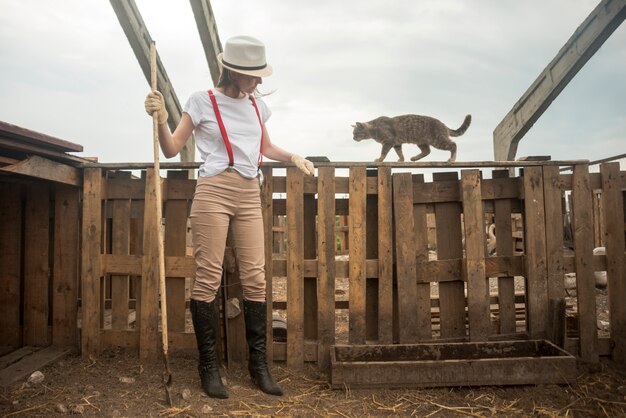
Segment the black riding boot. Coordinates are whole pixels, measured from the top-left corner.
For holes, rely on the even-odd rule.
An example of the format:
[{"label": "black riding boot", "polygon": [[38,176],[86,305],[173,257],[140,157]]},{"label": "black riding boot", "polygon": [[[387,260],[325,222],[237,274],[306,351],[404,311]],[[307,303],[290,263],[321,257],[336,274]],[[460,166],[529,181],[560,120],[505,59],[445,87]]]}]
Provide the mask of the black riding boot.
[{"label": "black riding boot", "polygon": [[249,356],[248,369],[253,380],[262,391],[268,394],[282,396],[283,392],[282,390],[273,379],[268,369],[266,357],[266,331],[267,305],[265,302],[243,301],[246,330],[246,337],[249,348]]},{"label": "black riding boot", "polygon": [[199,364],[198,368],[201,381],[204,392],[210,397],[224,399],[230,397],[222,382],[219,370],[219,363],[216,352],[216,344],[218,329],[218,316],[215,308],[215,300],[209,303],[190,299],[190,309],[196,337],[199,354]]}]

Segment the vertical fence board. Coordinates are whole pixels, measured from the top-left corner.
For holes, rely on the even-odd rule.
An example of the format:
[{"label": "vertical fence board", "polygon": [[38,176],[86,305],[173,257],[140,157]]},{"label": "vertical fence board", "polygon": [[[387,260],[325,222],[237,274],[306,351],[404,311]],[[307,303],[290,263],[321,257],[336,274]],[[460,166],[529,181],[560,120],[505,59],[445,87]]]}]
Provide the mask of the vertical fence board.
[{"label": "vertical fence board", "polygon": [[261,186],[261,199],[262,213],[264,224],[264,241],[265,263],[266,296],[267,308],[267,315],[266,334],[268,337],[266,352],[266,357],[269,364],[273,363],[273,328],[272,324],[273,312],[273,267],[272,256],[274,239],[273,238],[273,226],[275,217],[273,214],[273,173],[271,168],[263,167],[262,170],[264,180]]},{"label": "vertical fence board", "polygon": [[318,308],[318,334],[319,338],[318,355],[318,365],[324,371],[330,366],[330,347],[335,341],[335,221],[335,171],[333,167],[319,167],[318,172],[318,227],[317,236],[318,258],[318,293],[319,297]]},{"label": "vertical fence board", "polygon": [[491,330],[490,317],[489,290],[485,269],[485,234],[480,172],[479,170],[462,170],[462,177],[461,181],[466,252],[465,263],[465,269],[467,276],[467,288],[469,335],[470,341],[486,341]]},{"label": "vertical fence board", "polygon": [[579,164],[574,167],[573,176],[573,188],[572,192],[573,200],[575,261],[579,323],[580,347],[580,355],[583,360],[594,363],[599,362],[597,336],[597,320],[595,292],[595,280],[593,272],[593,246],[592,193],[589,180],[588,164]]},{"label": "vertical fence board", "polygon": [[[366,277],[365,281],[366,289],[365,298],[366,309],[365,313],[366,331],[366,341],[378,341],[378,321],[379,313],[378,278],[370,277]],[[378,260],[378,194],[367,194],[366,201],[366,249],[365,254],[366,260]],[[369,169],[365,173],[368,179],[377,177],[377,171]]]},{"label": "vertical fence board", "polygon": [[287,250],[287,366],[301,368],[304,362],[304,254],[303,195],[303,173],[295,167],[288,167],[287,172],[287,237],[288,241]]},{"label": "vertical fence board", "polygon": [[[466,337],[466,315],[465,286],[462,280],[439,282],[440,320],[441,338]],[[437,260],[462,258],[463,251],[462,244],[461,209],[457,202],[435,203],[436,236],[437,246]],[[458,181],[458,175],[455,171],[446,173],[433,173],[433,181]]]},{"label": "vertical fence board", "polygon": [[[112,254],[117,255],[128,255],[130,252],[130,209],[131,203],[129,199],[116,199],[113,201],[112,238]],[[124,330],[128,328],[129,303],[129,275],[111,275],[111,298],[112,320],[112,329],[117,330]]]},{"label": "vertical fence board", "polygon": [[78,287],[79,251],[80,190],[74,187],[58,184],[55,191],[55,216],[53,288],[53,296],[52,301],[53,309],[52,332],[53,344],[57,346],[77,346],[77,309]]},{"label": "vertical fence board", "polygon": [[527,324],[530,336],[534,338],[545,338],[548,318],[548,304],[546,258],[546,223],[542,172],[541,167],[525,167],[524,172],[524,188],[525,234],[527,263],[526,270]]},{"label": "vertical fence board", "polygon": [[[430,296],[430,282],[428,277],[417,277],[417,292],[416,296],[417,306],[417,339],[427,341],[432,339],[431,297]],[[413,204],[414,235],[415,239],[415,254],[416,264],[429,263],[428,232],[427,208],[425,204]],[[412,176],[414,189],[418,190],[424,183],[424,176],[420,174]]]},{"label": "vertical fence board", "polygon": [[102,198],[102,174],[100,169],[87,167],[84,171],[83,188],[82,225],[81,233],[82,239],[81,264],[81,345],[82,357],[87,358],[98,355],[99,350],[99,339],[100,279],[101,275],[100,266],[102,222],[101,214]]},{"label": "vertical fence board", "polygon": [[397,280],[398,296],[399,331],[399,343],[404,344],[417,342],[417,292],[415,256],[416,253],[414,235],[413,206],[412,178],[410,173],[398,173],[393,175],[393,204],[395,224],[395,245]]},{"label": "vertical fence board", "polygon": [[143,239],[143,251],[141,293],[141,325],[139,339],[139,356],[142,361],[155,361],[157,357],[157,350],[159,338],[158,333],[159,280],[158,251],[159,230],[162,226],[156,210],[157,198],[154,176],[161,176],[151,168],[147,170],[145,188],[145,205]]},{"label": "vertical fence board", "polygon": [[[499,323],[499,332],[503,334],[511,334],[516,332],[515,307],[515,288],[514,277],[510,276],[498,276],[498,301]],[[495,209],[495,230],[497,255],[503,257],[509,257],[513,255],[513,246],[511,208],[511,199],[495,199],[494,205]],[[493,179],[509,177],[509,170],[495,170],[492,175]]]},{"label": "vertical fence board", "polygon": [[387,167],[379,167],[378,172],[378,291],[378,335],[380,344],[391,344],[393,341],[393,328],[391,325],[393,322],[393,236],[392,187],[391,168]]},{"label": "vertical fence board", "polygon": [[625,263],[624,210],[624,204],[620,181],[620,164],[616,162],[601,164],[600,169],[602,180],[602,193],[605,228],[605,239],[607,263],[607,275],[609,294],[610,326],[611,340],[615,342],[612,355],[613,360],[622,364],[626,363],[626,303],[626,288],[624,267]]},{"label": "vertical fence board", "polygon": [[26,189],[24,249],[24,345],[44,346],[49,344],[48,333],[49,305],[49,242],[50,232],[49,228],[50,206],[49,185],[34,183],[28,185]]},{"label": "vertical fence board", "polygon": [[[304,277],[304,338],[307,340],[317,340],[317,335],[318,322],[317,313],[317,279],[314,277]],[[315,195],[307,193],[303,195],[304,202],[303,211],[304,221],[303,225],[304,247],[304,259],[311,260],[316,260],[316,223],[315,216],[316,208]]]},{"label": "vertical fence board", "polygon": [[21,269],[20,265],[22,242],[22,191],[20,185],[0,182],[0,224],[0,269],[1,273],[0,278],[0,337],[1,345],[7,345],[18,349],[22,344],[22,339],[20,322],[21,278]]},{"label": "vertical fence board", "polygon": [[[165,203],[165,211],[164,252],[166,256],[175,256],[182,257],[186,255],[186,234],[188,214],[188,203],[186,199],[168,199]],[[184,278],[168,278],[166,280],[167,325],[169,330],[176,332],[184,332],[186,324],[186,305],[185,282]],[[185,180],[189,177],[187,171],[168,171],[167,176],[168,180],[173,179],[181,179]],[[176,189],[176,181],[167,181],[167,187],[168,191],[167,195],[173,195]]]},{"label": "vertical fence board", "polygon": [[349,343],[354,344],[364,344],[366,335],[365,307],[366,278],[366,167],[351,167],[349,181],[349,300]]}]

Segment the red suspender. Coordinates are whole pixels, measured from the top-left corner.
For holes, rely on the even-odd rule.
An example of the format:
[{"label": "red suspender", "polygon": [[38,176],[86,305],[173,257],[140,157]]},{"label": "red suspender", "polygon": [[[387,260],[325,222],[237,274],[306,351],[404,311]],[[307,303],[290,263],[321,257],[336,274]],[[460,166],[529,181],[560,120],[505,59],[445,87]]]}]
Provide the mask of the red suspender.
[{"label": "red suspender", "polygon": [[[207,91],[210,97],[223,140],[226,147],[229,159],[229,167],[232,167],[234,164],[234,160],[232,148],[222,119],[219,110],[216,99],[211,89]],[[263,139],[263,125],[257,105],[255,100],[251,94],[249,97],[255,109],[261,128],[261,136],[260,153],[259,157],[258,166],[260,167],[262,163]]]}]

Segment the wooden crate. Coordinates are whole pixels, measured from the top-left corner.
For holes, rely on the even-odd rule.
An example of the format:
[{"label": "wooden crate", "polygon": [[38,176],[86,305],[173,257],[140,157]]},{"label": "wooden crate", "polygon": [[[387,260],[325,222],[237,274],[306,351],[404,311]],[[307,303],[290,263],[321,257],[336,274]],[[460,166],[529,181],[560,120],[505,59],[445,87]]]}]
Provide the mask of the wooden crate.
[{"label": "wooden crate", "polygon": [[392,345],[334,345],[331,351],[331,383],[333,388],[369,388],[465,386],[543,384],[565,384],[574,381],[577,375],[576,359],[572,355],[546,340],[518,340],[516,341],[406,344]]}]

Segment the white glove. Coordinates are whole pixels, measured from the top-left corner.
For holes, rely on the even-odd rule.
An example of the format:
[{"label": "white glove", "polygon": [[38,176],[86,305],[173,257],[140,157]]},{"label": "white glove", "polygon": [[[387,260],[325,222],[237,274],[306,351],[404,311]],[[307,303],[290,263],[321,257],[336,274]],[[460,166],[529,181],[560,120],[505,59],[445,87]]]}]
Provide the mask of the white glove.
[{"label": "white glove", "polygon": [[307,176],[313,176],[314,172],[314,166],[312,162],[294,153],[291,158],[291,162]]},{"label": "white glove", "polygon": [[158,123],[161,124],[166,123],[168,118],[168,113],[165,108],[164,99],[162,95],[159,91],[151,91],[147,96],[144,104],[146,112],[151,116],[152,116],[154,112],[159,112],[157,113]]}]

